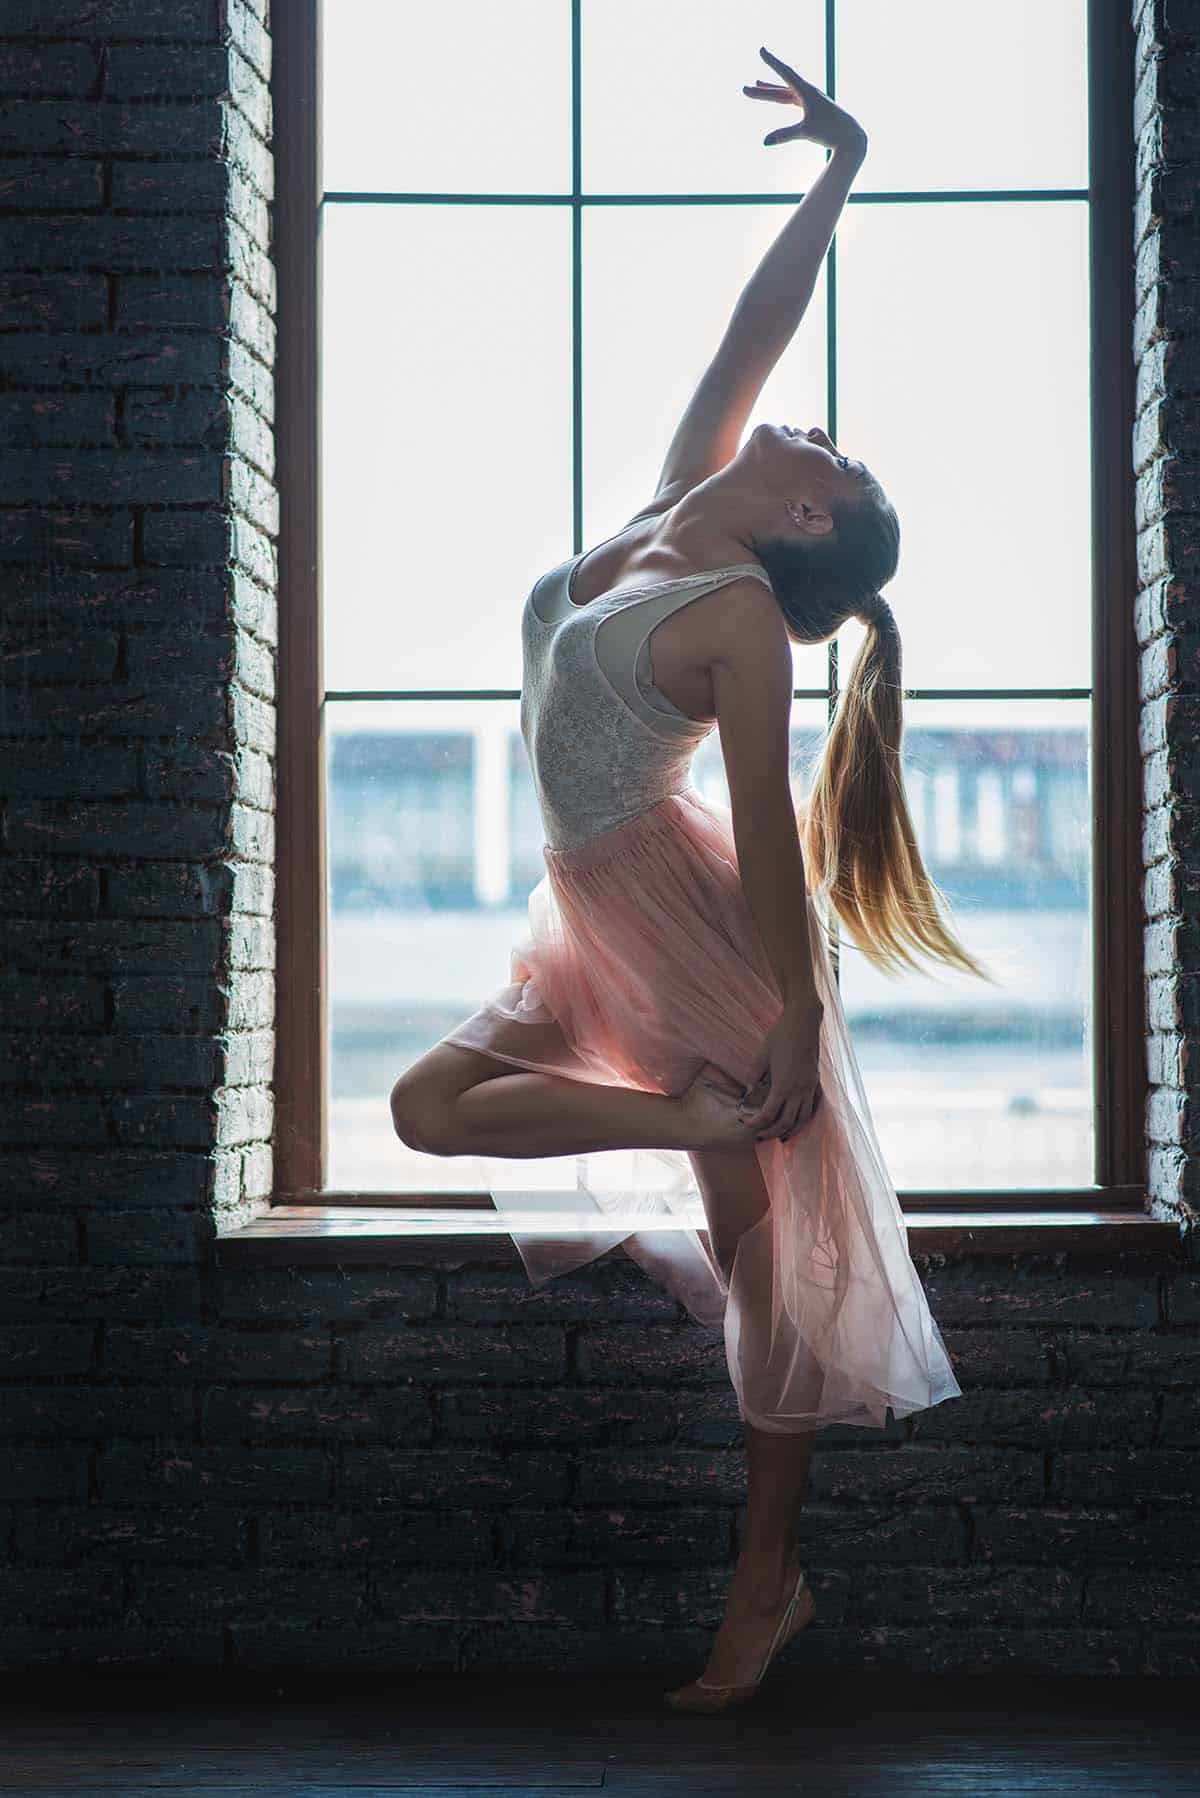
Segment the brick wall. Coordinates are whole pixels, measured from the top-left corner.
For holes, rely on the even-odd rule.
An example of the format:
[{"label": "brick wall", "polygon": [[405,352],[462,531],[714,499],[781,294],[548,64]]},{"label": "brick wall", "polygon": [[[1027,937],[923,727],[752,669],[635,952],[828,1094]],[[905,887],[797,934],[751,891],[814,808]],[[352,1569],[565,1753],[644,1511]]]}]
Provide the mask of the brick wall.
[{"label": "brick wall", "polygon": [[[0,181],[10,268],[0,285],[6,478],[0,500],[4,625],[0,718],[3,1152],[0,1156],[0,1665],[188,1663],[203,1666],[693,1663],[713,1622],[737,1540],[742,1459],[719,1337],[695,1328],[621,1255],[534,1294],[511,1253],[412,1243],[395,1266],[293,1269],[230,1265],[213,1237],[270,1191],[273,542],[269,52],[264,9],[240,0],[9,0],[0,43]],[[1200,1271],[1185,1258],[1126,1255],[992,1256],[919,1262],[965,1395],[887,1432],[821,1432],[803,1538],[822,1619],[788,1654],[816,1665],[1195,1671],[1200,1575],[1194,1469],[1200,1438]],[[1185,159],[1194,50],[1161,0],[1142,18],[1140,280],[1142,635],[1146,643],[1151,939],[1156,1193],[1168,1204],[1188,1193],[1187,1047],[1196,1033],[1190,713],[1188,412],[1177,401],[1193,388]]]},{"label": "brick wall", "polygon": [[[5,1664],[179,1662],[247,1667],[691,1664],[716,1620],[740,1530],[743,1454],[718,1334],[697,1329],[623,1257],[533,1294],[520,1267],[413,1246],[409,1264],[385,1269],[228,1269],[206,1284],[201,1309],[133,1275],[102,1290],[57,1271],[31,1275],[6,1327],[4,1569],[0,1658]],[[1194,1469],[1200,1438],[1200,1273],[1132,1254],[1119,1258],[1009,1256],[919,1263],[964,1386],[964,1397],[877,1435],[845,1426],[820,1432],[801,1537],[822,1620],[787,1653],[798,1664],[950,1670],[1009,1666],[1063,1673],[1196,1672],[1200,1555]]]},{"label": "brick wall", "polygon": [[131,1261],[191,1266],[211,1221],[270,1192],[274,568],[278,502],[273,484],[270,44],[260,16],[243,0],[187,4],[165,0],[17,0],[3,11],[0,142],[6,269],[1,290],[5,440],[0,525],[5,591],[0,726],[5,739],[0,897],[4,919],[5,1133],[13,1148],[21,1233],[29,1258],[112,1269]]},{"label": "brick wall", "polygon": [[1195,1219],[1200,1183],[1195,1152],[1200,1139],[1200,1116],[1195,1107],[1197,1035],[1200,1030],[1200,937],[1196,928],[1200,890],[1200,629],[1194,588],[1200,561],[1200,289],[1200,248],[1195,231],[1195,193],[1200,170],[1200,8],[1191,0],[1148,0],[1133,11],[1137,26],[1135,263],[1137,407],[1133,452],[1137,475],[1138,591],[1136,625],[1141,652],[1145,897],[1147,915],[1149,1180],[1159,1213]]}]

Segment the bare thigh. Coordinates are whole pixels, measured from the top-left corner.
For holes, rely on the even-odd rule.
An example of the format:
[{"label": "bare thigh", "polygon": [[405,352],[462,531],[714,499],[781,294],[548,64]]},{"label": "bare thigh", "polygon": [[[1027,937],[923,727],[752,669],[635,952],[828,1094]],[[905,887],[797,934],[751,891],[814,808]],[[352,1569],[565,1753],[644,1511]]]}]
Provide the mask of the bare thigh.
[{"label": "bare thigh", "polygon": [[728,1279],[740,1236],[766,1214],[769,1208],[769,1196],[757,1154],[753,1146],[741,1148],[693,1150],[689,1154],[703,1200],[713,1254]]},{"label": "bare thigh", "polygon": [[453,1043],[442,1042],[435,1045],[408,1068],[395,1084],[419,1085],[429,1091],[452,1098],[487,1080],[518,1071],[509,1063],[498,1057]]},{"label": "bare thigh", "polygon": [[398,1136],[410,1147],[436,1152],[435,1143],[441,1143],[456,1101],[467,1091],[485,1082],[515,1071],[510,1064],[480,1051],[449,1043],[439,1043],[413,1063],[392,1085],[389,1100],[393,1124]]}]

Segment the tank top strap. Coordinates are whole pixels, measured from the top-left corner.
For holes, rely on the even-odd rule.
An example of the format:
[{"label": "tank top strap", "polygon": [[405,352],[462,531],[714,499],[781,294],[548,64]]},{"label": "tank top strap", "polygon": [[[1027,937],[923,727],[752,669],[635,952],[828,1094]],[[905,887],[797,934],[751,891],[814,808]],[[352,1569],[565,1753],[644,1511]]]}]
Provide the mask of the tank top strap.
[{"label": "tank top strap", "polygon": [[771,584],[769,575],[759,562],[744,562],[725,566],[709,572],[719,577],[722,581],[734,575],[747,575],[758,579],[770,588]]},{"label": "tank top strap", "polygon": [[662,705],[654,704],[639,681],[639,665],[645,678],[649,673],[649,639],[659,624],[686,605],[742,575],[756,576],[770,587],[769,577],[758,563],[735,564],[603,596],[581,610],[593,613],[593,652],[607,685],[625,707],[656,733],[679,736],[701,736],[712,729],[711,722],[690,719],[662,695]]},{"label": "tank top strap", "polygon": [[593,615],[598,629],[601,620],[634,609],[640,614],[649,608],[656,623],[691,601],[737,578],[748,576],[759,579],[770,588],[770,579],[760,564],[748,562],[730,565],[626,588],[617,588],[574,610]]},{"label": "tank top strap", "polygon": [[755,562],[744,562],[715,568],[622,590],[618,589],[607,595],[600,595],[594,605],[611,599],[619,603],[624,600],[638,600],[666,592],[679,592],[682,604],[692,595],[690,591],[693,587],[715,588],[736,577],[749,576],[758,579],[770,587],[770,579],[762,565]]}]

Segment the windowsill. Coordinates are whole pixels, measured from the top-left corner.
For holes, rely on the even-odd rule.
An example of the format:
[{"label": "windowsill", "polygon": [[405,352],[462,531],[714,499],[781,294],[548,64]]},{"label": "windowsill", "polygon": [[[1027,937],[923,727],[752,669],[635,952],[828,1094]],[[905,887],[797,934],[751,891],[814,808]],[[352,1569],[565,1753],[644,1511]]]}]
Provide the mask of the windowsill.
[{"label": "windowsill", "polygon": [[[296,1205],[280,1204],[261,1217],[217,1239],[218,1263],[241,1266],[444,1264],[463,1261],[520,1264],[507,1219],[493,1209]],[[1006,1209],[964,1211],[924,1209],[905,1214],[910,1249],[914,1257],[1030,1253],[1042,1255],[1062,1251],[1179,1253],[1179,1225],[1154,1219],[1135,1208],[1018,1211]],[[562,1234],[597,1232],[598,1220],[591,1215],[572,1224],[564,1217]],[[690,1223],[655,1218],[653,1228],[691,1228]]]}]

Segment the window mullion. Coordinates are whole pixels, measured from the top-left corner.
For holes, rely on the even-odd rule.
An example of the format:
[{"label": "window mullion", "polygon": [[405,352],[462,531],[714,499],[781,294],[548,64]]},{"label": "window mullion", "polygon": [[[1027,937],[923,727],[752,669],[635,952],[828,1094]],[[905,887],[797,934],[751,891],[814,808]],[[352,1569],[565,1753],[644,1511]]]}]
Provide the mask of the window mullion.
[{"label": "window mullion", "polygon": [[575,555],[583,551],[583,450],[582,427],[583,400],[582,385],[582,217],[581,72],[581,0],[571,0],[571,21],[572,144],[571,149],[572,275],[572,541]]},{"label": "window mullion", "polygon": [[[836,236],[829,246],[826,261],[826,336],[827,430],[834,443],[838,440],[837,293]],[[825,88],[831,100],[836,97],[836,0],[825,0]],[[828,641],[827,660],[828,695],[827,706],[827,726],[831,726],[836,712],[839,687],[838,639],[836,631]],[[831,961],[835,982],[840,987],[840,920],[831,906],[828,919],[828,932]]]}]

